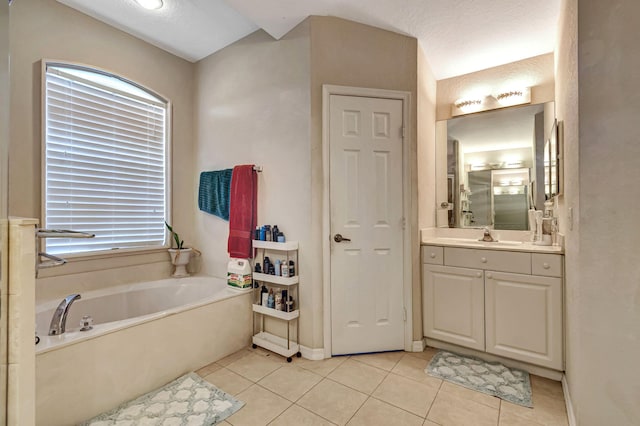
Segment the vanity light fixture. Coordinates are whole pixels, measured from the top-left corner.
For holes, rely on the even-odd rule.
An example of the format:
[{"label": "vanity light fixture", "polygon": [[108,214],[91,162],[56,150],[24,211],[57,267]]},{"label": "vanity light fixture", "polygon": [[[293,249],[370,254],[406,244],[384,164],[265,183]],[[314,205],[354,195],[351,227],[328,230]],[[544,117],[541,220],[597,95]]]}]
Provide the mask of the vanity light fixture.
[{"label": "vanity light fixture", "polygon": [[459,109],[464,113],[469,113],[477,111],[481,108],[482,100],[478,99],[459,99],[454,103],[455,107]]},{"label": "vanity light fixture", "polygon": [[503,92],[498,94],[496,98],[500,105],[505,106],[510,106],[522,104],[530,102],[530,90],[527,88],[523,89],[516,89]]},{"label": "vanity light fixture", "polygon": [[160,9],[163,5],[163,0],[135,0],[140,6],[144,8],[149,10],[153,10]]}]

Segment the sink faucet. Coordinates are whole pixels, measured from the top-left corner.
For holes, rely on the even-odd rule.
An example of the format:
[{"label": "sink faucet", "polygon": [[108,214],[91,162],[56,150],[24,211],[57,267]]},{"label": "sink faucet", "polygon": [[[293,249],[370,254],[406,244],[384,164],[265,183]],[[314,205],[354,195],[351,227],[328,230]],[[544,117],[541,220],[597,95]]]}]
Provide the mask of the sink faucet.
[{"label": "sink faucet", "polygon": [[492,236],[489,227],[484,227],[484,232],[483,237],[478,241],[491,242],[498,242]]},{"label": "sink faucet", "polygon": [[67,315],[72,303],[76,300],[81,299],[80,294],[71,294],[63,299],[59,305],[54,313],[50,325],[49,332],[49,336],[62,334],[65,332]]}]

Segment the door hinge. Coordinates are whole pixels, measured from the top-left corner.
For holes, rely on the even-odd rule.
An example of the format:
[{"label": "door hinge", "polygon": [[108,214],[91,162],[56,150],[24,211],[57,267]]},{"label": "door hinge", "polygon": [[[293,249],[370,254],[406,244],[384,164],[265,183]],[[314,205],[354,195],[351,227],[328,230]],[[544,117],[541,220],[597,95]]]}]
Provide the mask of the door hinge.
[{"label": "door hinge", "polygon": [[401,134],[404,139],[405,135],[405,127],[403,127],[405,126],[401,127]]},{"label": "door hinge", "polygon": [[404,216],[402,219],[402,229],[405,230],[406,226],[406,219]]},{"label": "door hinge", "polygon": [[405,323],[407,320],[407,311],[405,307],[403,307],[403,319]]}]

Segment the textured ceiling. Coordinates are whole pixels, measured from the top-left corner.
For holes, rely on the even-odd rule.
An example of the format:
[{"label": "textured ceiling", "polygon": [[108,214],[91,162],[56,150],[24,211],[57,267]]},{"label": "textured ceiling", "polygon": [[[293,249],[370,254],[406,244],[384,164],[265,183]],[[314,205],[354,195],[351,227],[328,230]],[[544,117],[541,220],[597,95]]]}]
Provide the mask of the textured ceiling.
[{"label": "textured ceiling", "polygon": [[259,28],[278,39],[310,15],[331,15],[416,37],[428,60],[437,79],[442,79],[496,66],[553,51],[555,42],[560,0],[288,0],[225,0],[174,0],[164,0],[165,4],[159,11],[146,11],[138,7],[133,0],[57,0],[139,37],[186,59],[194,61],[201,59]]}]

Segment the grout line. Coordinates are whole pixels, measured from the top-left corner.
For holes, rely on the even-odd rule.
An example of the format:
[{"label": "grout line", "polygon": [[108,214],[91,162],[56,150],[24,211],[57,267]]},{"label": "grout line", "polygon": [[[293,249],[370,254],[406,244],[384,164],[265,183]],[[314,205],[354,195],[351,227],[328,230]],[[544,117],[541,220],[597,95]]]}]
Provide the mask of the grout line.
[{"label": "grout line", "polygon": [[367,395],[367,397],[363,402],[353,414],[345,423],[346,426],[357,414],[371,397],[370,395]]},{"label": "grout line", "polygon": [[426,416],[424,417],[418,414],[412,412],[404,408],[398,406],[388,401],[379,398],[372,395],[371,398],[379,401],[385,404],[389,405],[393,407],[401,410],[414,416],[424,419],[422,420],[426,420]]},{"label": "grout line", "polygon": [[442,385],[444,382],[442,379],[441,382],[436,393],[436,395],[430,405],[425,416],[425,420],[428,420],[428,417],[438,396],[439,395],[442,388]]},{"label": "grout line", "polygon": [[497,423],[496,425],[499,426],[500,422],[501,415],[502,403],[502,399],[498,398],[499,400],[498,414]]}]

